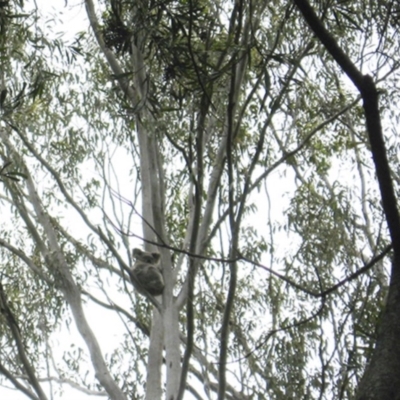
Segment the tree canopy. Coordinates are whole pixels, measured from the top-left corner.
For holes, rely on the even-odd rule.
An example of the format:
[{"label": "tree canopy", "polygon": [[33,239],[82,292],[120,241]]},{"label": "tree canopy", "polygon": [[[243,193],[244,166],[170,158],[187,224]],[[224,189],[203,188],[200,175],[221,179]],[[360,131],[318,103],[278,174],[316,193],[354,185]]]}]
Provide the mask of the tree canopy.
[{"label": "tree canopy", "polygon": [[[0,2],[0,255],[0,384],[32,399],[59,399],[68,387],[83,394],[119,400],[132,399],[354,399],[363,400],[400,398],[400,223],[397,205],[399,186],[400,5],[394,0],[374,2],[339,0],[310,1],[209,0],[111,0],[56,3],[10,0]],[[162,296],[153,296],[131,275],[134,248],[159,253],[164,284]]]}]

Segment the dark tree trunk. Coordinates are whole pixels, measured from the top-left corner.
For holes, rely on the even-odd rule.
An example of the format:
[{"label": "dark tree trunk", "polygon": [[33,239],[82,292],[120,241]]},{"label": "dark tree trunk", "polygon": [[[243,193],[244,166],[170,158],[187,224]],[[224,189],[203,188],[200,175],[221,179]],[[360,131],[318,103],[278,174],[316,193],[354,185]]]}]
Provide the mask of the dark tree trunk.
[{"label": "dark tree trunk", "polygon": [[382,129],[379,108],[379,94],[371,77],[360,72],[347,55],[338,45],[334,37],[330,34],[312,8],[307,0],[294,0],[294,2],[317,37],[357,88],[362,96],[366,122],[366,126],[381,196],[382,204],[391,240],[394,255],[392,265],[390,284],[387,303],[383,313],[375,349],[370,362],[358,387],[357,400],[400,400],[400,219],[387,156]]},{"label": "dark tree trunk", "polygon": [[390,286],[386,307],[383,314],[381,323],[379,327],[378,336],[375,349],[371,360],[359,385],[357,397],[357,400],[400,400],[400,259],[395,256],[393,263]]}]

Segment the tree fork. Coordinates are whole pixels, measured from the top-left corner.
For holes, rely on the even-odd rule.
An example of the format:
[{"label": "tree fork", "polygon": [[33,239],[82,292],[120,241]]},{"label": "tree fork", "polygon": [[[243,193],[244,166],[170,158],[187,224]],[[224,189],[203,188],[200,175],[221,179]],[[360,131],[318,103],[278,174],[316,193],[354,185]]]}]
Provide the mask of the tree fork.
[{"label": "tree fork", "polygon": [[307,0],[294,0],[294,2],[317,37],[331,55],[358,89],[362,97],[366,120],[366,125],[379,186],[384,211],[394,251],[388,299],[379,331],[375,349],[371,360],[358,387],[357,400],[387,400],[400,399],[400,343],[398,339],[400,335],[400,219],[389,166],[382,130],[378,98],[378,92],[372,78],[368,75],[363,75],[339,46],[334,38],[323,25],[321,21]]}]

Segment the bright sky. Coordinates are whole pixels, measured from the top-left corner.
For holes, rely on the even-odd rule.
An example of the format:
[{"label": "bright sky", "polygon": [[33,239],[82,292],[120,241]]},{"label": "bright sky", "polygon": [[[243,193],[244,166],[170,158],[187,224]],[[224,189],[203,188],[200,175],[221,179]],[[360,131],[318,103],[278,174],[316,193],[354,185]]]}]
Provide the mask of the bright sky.
[{"label": "bright sky", "polygon": [[[56,14],[61,19],[62,23],[56,21],[57,29],[54,29],[52,35],[61,32],[67,32],[66,37],[72,39],[77,32],[88,29],[88,24],[86,20],[86,11],[82,0],[67,1],[67,8],[65,5],[67,0],[35,0],[41,15],[48,15],[50,20],[50,15]],[[125,329],[117,315],[113,312],[109,312],[94,305],[86,307],[86,315],[93,331],[94,331],[104,353],[113,351],[113,344],[120,343],[121,337]],[[54,346],[62,351],[70,344],[75,344],[84,349],[86,353],[86,346],[75,329],[73,323],[69,331],[66,327],[62,327],[57,335],[53,335],[51,339],[54,344],[60,343],[60,346]],[[90,396],[73,389],[69,389],[65,384],[65,393],[61,396],[56,396],[53,400],[64,400],[68,399],[79,400],[93,400],[104,399],[107,397]],[[276,194],[280,190],[284,191],[279,184],[279,174],[274,174],[273,180],[268,181],[269,187],[274,188],[274,196],[280,197],[278,202],[272,201],[272,207],[279,207],[279,211],[272,209],[271,213],[276,215],[283,207],[284,198],[280,196],[282,193]],[[0,400],[25,400],[26,396],[17,391],[0,387]],[[254,223],[260,223],[260,214],[258,214]],[[266,214],[265,219],[262,223],[268,222],[268,215]],[[290,197],[286,196],[285,201]],[[266,213],[269,211],[265,208]],[[43,26],[43,30],[47,29]]]},{"label": "bright sky", "polygon": [[[61,21],[55,21],[57,29],[54,29],[52,35],[65,31],[66,33],[65,37],[69,39],[74,37],[75,33],[87,29],[86,12],[84,6],[83,1],[77,1],[53,0],[50,2],[47,0],[35,0],[41,16],[49,16],[43,20],[49,19],[51,15],[56,14]],[[86,312],[89,322],[105,352],[111,350],[110,343],[119,343],[123,328],[118,316],[114,313],[101,310],[101,319],[98,307],[92,305]],[[51,339],[53,343],[62,343],[65,350],[65,343],[77,344],[86,350],[86,346],[76,331],[73,325],[70,332],[64,326],[60,332]],[[105,400],[104,396],[91,396],[84,394],[65,385],[64,387],[65,393],[61,396],[56,396],[53,400],[65,399],[84,400],[95,400],[100,399]],[[9,389],[4,387],[0,387],[0,400],[25,400],[27,397],[23,394],[13,389]],[[48,26],[54,25],[50,22]],[[47,28],[43,26],[44,32]],[[54,384],[55,388],[58,385]],[[31,2],[33,8],[33,1]]]}]

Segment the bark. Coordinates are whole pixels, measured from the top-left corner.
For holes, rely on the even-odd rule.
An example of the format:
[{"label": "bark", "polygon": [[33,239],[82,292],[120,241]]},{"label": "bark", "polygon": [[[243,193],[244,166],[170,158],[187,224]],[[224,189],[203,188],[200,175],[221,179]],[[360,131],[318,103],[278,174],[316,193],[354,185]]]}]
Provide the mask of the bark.
[{"label": "bark", "polygon": [[[18,164],[25,170],[27,191],[30,204],[32,205],[36,219],[43,230],[44,234],[40,235],[26,214],[26,209],[21,198],[19,198],[14,192],[13,196],[19,212],[26,223],[30,232],[36,239],[43,257],[46,261],[49,273],[52,277],[54,283],[62,293],[71,310],[76,326],[84,341],[88,349],[97,378],[112,400],[126,400],[126,396],[118,386],[112,377],[105,362],[101,349],[96,337],[90,327],[85,316],[82,304],[81,292],[72,275],[66,260],[58,242],[57,234],[45,209],[38,195],[34,182],[24,161],[8,139],[7,135],[2,133],[1,137],[14,159],[18,160]],[[56,180],[65,195],[65,189],[56,174],[51,168],[47,168],[48,170]],[[36,158],[40,159],[41,156],[32,151]],[[71,198],[66,196],[70,203],[74,204]],[[42,240],[42,235],[46,238]],[[44,161],[43,165],[47,165]]]},{"label": "bark", "polygon": [[388,299],[379,330],[375,349],[371,360],[358,387],[357,400],[400,400],[400,297],[400,260],[394,257]]},{"label": "bark", "polygon": [[394,254],[392,265],[389,291],[387,304],[382,317],[382,322],[379,330],[375,349],[371,360],[358,387],[357,400],[393,400],[400,399],[400,262],[400,221],[394,189],[383,136],[379,108],[378,92],[372,78],[367,75],[363,75],[339,46],[336,41],[323,25],[307,0],[293,0],[317,37],[360,92],[362,97],[366,121],[366,125],[381,196],[383,208],[388,226]]},{"label": "bark", "polygon": [[146,385],[146,398],[161,399],[162,395],[161,380],[161,370],[160,365],[162,365],[163,336],[163,322],[160,313],[154,309],[153,314],[150,337],[150,342],[148,359]]},{"label": "bark", "polygon": [[60,289],[69,305],[78,330],[86,344],[96,373],[96,377],[107,392],[111,399],[116,400],[127,400],[124,394],[112,378],[102,354],[100,346],[86,319],[83,309],[80,290],[74,281],[62,252],[56,239],[57,235],[52,226],[48,216],[44,210],[38,197],[30,175],[27,181],[30,198],[33,205],[39,221],[43,227],[49,241],[50,253],[44,255],[47,261],[49,269],[53,270],[58,281]]},{"label": "bark", "polygon": [[[11,310],[8,305],[8,301],[4,290],[1,281],[0,283],[0,307],[1,313],[5,316],[16,346],[19,358],[23,367],[24,372],[27,374],[29,382],[37,394],[38,398],[41,400],[47,400],[47,397],[42,388],[38,380],[34,366],[30,363],[29,357],[26,351],[23,339],[21,336],[20,330],[16,320]],[[24,389],[24,393],[26,394],[31,393]],[[30,398],[37,398],[29,395]],[[14,385],[15,383],[15,377],[14,379]]]},{"label": "bark", "polygon": [[177,398],[179,384],[180,368],[179,335],[178,315],[176,304],[174,304],[172,291],[175,281],[169,251],[154,247],[150,243],[159,243],[163,245],[168,243],[166,231],[163,204],[163,180],[162,161],[160,155],[156,150],[155,133],[148,128],[155,126],[155,122],[147,108],[146,101],[148,84],[145,64],[140,50],[145,38],[137,37],[135,41],[136,45],[132,45],[132,70],[136,72],[134,76],[134,83],[132,87],[113,52],[105,46],[92,1],[86,0],[86,6],[90,23],[100,47],[104,54],[113,73],[120,77],[118,81],[122,91],[128,97],[137,116],[136,131],[139,143],[141,173],[143,232],[146,250],[159,250],[161,254],[161,261],[166,286],[163,295],[163,305],[161,310],[154,310],[152,332],[150,340],[147,373],[146,399],[156,400],[161,398],[161,372],[163,343],[165,344],[167,369],[167,383],[166,391],[167,399]]}]

